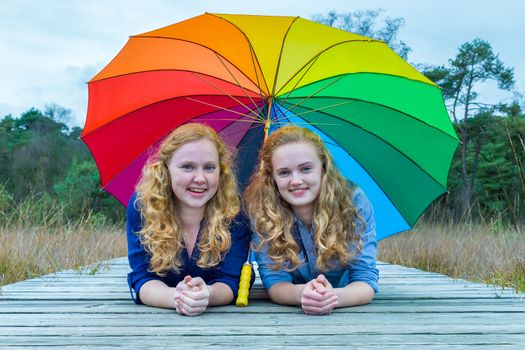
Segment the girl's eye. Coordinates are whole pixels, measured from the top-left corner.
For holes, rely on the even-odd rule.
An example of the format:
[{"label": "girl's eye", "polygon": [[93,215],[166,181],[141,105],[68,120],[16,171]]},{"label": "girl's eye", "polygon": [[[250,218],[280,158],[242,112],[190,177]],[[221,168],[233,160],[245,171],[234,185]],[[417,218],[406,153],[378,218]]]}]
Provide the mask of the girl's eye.
[{"label": "girl's eye", "polygon": [[216,167],[215,165],[208,165],[204,167],[204,171],[209,173],[213,173],[215,171]]},{"label": "girl's eye", "polygon": [[278,176],[280,177],[284,177],[288,175],[289,173],[289,171],[287,170],[279,170],[277,173]]},{"label": "girl's eye", "polygon": [[182,169],[186,171],[190,171],[194,169],[193,165],[191,164],[183,164],[181,167]]},{"label": "girl's eye", "polygon": [[308,173],[312,171],[312,167],[310,166],[304,166],[302,169],[302,170],[304,173]]}]

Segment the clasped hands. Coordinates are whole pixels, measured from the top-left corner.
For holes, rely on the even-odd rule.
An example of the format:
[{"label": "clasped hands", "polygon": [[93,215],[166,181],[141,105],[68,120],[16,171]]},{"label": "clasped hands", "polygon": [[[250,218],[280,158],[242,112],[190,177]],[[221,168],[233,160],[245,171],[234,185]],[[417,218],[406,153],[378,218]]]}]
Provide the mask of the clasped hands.
[{"label": "clasped hands", "polygon": [[332,286],[325,276],[321,274],[317,278],[310,281],[304,286],[301,297],[301,304],[303,311],[307,314],[318,315],[329,314],[338,304],[338,298]]},{"label": "clasped hands", "polygon": [[209,304],[210,298],[210,292],[209,288],[201,277],[192,277],[188,275],[174,288],[173,302],[175,310],[180,314],[190,316],[195,316],[204,312]]},{"label": "clasped hands", "polygon": [[[198,277],[191,278],[188,274],[174,289],[174,293],[173,297],[174,307],[179,314],[190,316],[195,316],[204,312],[209,304],[210,298],[210,290],[202,278]],[[305,284],[301,296],[301,304],[303,311],[307,314],[318,315],[329,314],[338,304],[338,298],[332,286],[323,274]]]}]

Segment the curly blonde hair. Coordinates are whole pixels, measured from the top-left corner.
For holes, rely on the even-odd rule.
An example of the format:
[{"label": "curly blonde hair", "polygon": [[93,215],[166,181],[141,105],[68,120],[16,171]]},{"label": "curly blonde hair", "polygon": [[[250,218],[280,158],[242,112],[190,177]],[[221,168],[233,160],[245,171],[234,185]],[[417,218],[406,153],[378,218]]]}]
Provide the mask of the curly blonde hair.
[{"label": "curly blonde hair", "polygon": [[[254,221],[254,227],[261,241],[254,249],[261,250],[263,246],[267,246],[269,256],[276,264],[272,267],[276,270],[282,268],[288,271],[294,271],[301,263],[299,258],[300,248],[292,235],[292,227],[294,222],[292,209],[289,203],[281,197],[273,177],[272,156],[277,147],[293,143],[307,143],[312,145],[323,165],[320,192],[314,203],[313,238],[318,251],[317,268],[321,271],[326,271],[333,267],[332,259],[338,259],[342,266],[346,266],[352,258],[358,255],[361,250],[361,233],[357,229],[364,229],[364,222],[359,216],[352,202],[352,195],[353,191],[348,182],[335,167],[332,157],[319,136],[305,128],[290,125],[281,128],[270,135],[265,142],[260,154],[262,166],[261,170],[254,174],[245,192],[245,209]],[[349,244],[353,248],[352,255],[349,251]]]},{"label": "curly blonde hair", "polygon": [[185,144],[203,139],[208,139],[214,144],[217,150],[219,159],[219,180],[217,192],[207,203],[204,216],[205,222],[198,244],[200,255],[197,265],[202,268],[210,268],[219,264],[225,252],[230,248],[231,240],[229,225],[240,210],[240,201],[237,194],[237,187],[234,175],[231,168],[231,153],[212,127],[197,123],[183,125],[174,130],[161,144],[156,154],[151,157],[143,169],[141,178],[136,188],[137,198],[136,202],[139,206],[143,222],[142,228],[138,234],[145,248],[151,256],[149,270],[161,275],[165,275],[171,270],[178,272],[182,266],[181,253],[184,246],[182,227],[175,207],[177,199],[173,192],[168,165],[173,153]]}]

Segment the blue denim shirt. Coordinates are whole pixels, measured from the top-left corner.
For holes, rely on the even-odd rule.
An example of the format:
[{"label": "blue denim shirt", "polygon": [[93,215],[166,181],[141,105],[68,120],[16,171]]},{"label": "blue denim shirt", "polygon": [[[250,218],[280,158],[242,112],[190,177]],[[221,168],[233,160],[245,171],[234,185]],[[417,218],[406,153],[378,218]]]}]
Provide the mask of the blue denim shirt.
[{"label": "blue denim shirt", "polygon": [[231,287],[235,300],[238,292],[239,280],[242,267],[247,258],[250,240],[250,229],[248,219],[241,213],[234,219],[230,226],[231,240],[231,247],[224,255],[222,260],[217,266],[207,269],[200,268],[197,264],[200,254],[198,243],[200,239],[200,230],[197,238],[197,242],[190,257],[184,248],[182,252],[183,267],[180,272],[169,271],[165,276],[161,276],[149,270],[150,255],[146,251],[137,234],[143,226],[140,212],[135,202],[136,194],[133,194],[129,202],[127,210],[127,223],[126,227],[128,246],[128,259],[132,271],[128,275],[128,283],[133,301],[138,304],[142,304],[139,295],[140,289],[144,283],[150,280],[160,280],[170,287],[174,287],[187,275],[194,277],[200,277],[209,285],[219,281]]},{"label": "blue denim shirt", "polygon": [[[378,292],[378,281],[379,275],[376,264],[377,245],[373,209],[362,189],[356,188],[353,195],[353,202],[358,213],[367,226],[361,237],[362,243],[362,249],[360,255],[349,262],[348,266],[342,266],[337,260],[333,261],[335,267],[323,273],[334,288],[343,287],[352,282],[359,281],[364,282],[371,286],[376,293]],[[274,262],[267,254],[267,248],[263,247],[262,251],[255,251],[255,256],[258,266],[258,270],[264,286],[268,290],[275,284],[281,282],[290,282],[296,284],[304,284],[315,278],[322,273],[316,268],[317,250],[312,235],[308,229],[300,220],[296,218],[292,230],[301,250],[299,257],[302,262],[295,271],[288,272],[283,269],[276,270],[270,269]],[[260,239],[256,233],[254,237],[254,244],[259,244]],[[349,246],[350,254],[356,246]],[[358,224],[358,229],[362,229]]]}]

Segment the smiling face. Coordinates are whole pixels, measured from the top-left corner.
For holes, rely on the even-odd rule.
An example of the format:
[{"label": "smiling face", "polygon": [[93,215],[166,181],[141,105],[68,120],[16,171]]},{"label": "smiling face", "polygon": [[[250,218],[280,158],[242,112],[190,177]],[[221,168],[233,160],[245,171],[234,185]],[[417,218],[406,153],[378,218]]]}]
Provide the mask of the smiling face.
[{"label": "smiling face", "polygon": [[200,209],[204,210],[209,200],[214,196],[217,191],[219,182],[220,168],[218,152],[213,142],[205,138],[191,142],[186,143],[173,153],[168,165],[173,192],[178,200],[176,205],[180,209]]},{"label": "smiling face", "polygon": [[310,223],[313,217],[314,203],[320,192],[323,169],[322,163],[313,145],[305,142],[297,142],[280,146],[275,149],[272,155],[271,161],[272,169],[272,175],[278,190],[283,199],[290,204],[294,213],[305,223]]}]

